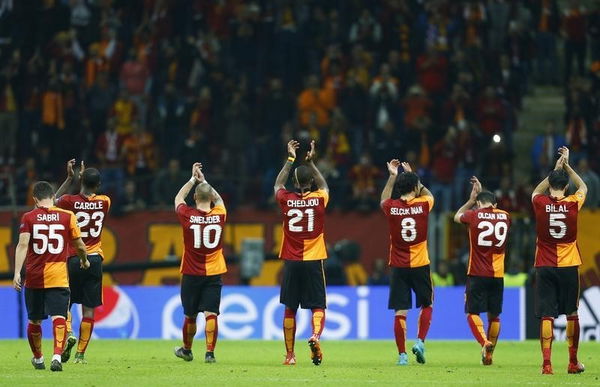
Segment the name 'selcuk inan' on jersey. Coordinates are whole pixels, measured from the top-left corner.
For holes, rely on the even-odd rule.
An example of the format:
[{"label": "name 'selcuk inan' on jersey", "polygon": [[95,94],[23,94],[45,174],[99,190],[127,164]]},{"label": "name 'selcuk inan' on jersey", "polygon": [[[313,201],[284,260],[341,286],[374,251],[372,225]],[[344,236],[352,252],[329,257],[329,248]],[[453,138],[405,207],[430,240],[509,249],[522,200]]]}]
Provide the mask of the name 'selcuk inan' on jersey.
[{"label": "name 'selcuk inan' on jersey", "polygon": [[423,214],[424,212],[423,207],[421,206],[413,206],[415,207],[404,208],[400,208],[394,207],[390,208],[390,214],[393,215],[403,216],[406,215],[412,215]]}]

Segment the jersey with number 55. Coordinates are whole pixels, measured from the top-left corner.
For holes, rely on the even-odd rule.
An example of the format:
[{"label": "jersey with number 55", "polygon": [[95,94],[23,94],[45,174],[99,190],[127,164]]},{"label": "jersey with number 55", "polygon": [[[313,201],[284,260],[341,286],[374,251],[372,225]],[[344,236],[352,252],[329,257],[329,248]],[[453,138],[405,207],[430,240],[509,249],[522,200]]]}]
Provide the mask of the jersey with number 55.
[{"label": "jersey with number 55", "polygon": [[421,196],[408,201],[401,199],[388,199],[382,202],[381,206],[384,213],[388,220],[390,233],[390,246],[389,265],[394,267],[411,268],[424,266],[430,263],[427,244],[428,216],[434,205],[434,199],[430,196]]},{"label": "jersey with number 55", "polygon": [[30,237],[25,266],[26,274],[24,287],[35,289],[61,287],[69,287],[67,268],[68,248],[74,239],[78,239],[80,235],[75,216],[72,212],[55,207],[39,207],[21,216],[20,233],[29,233]]},{"label": "jersey with number 55", "polygon": [[329,196],[327,190],[318,190],[302,194],[281,189],[276,192],[276,199],[281,209],[283,217],[283,235],[279,257],[286,260],[303,261],[323,260],[327,258],[327,252],[324,237],[324,227],[325,209],[328,203]]},{"label": "jersey with number 55", "polygon": [[[111,201],[109,197],[104,195],[97,195],[93,194],[89,197],[81,194],[71,195],[63,195],[56,200],[57,207],[73,212],[76,217],[78,226],[81,230],[81,237],[86,247],[88,255],[97,254],[104,258],[104,254],[102,250],[101,236],[105,221],[111,205]],[[69,244],[69,256],[75,256],[77,251]]]},{"label": "jersey with number 55", "polygon": [[504,277],[504,270],[505,252],[508,233],[511,223],[510,215],[505,211],[490,207],[467,211],[461,215],[460,221],[468,226],[470,247],[469,261],[467,275],[500,278]]},{"label": "jersey with number 55", "polygon": [[577,223],[578,213],[585,201],[585,195],[580,191],[559,200],[548,195],[537,195],[532,199],[536,220],[536,227],[537,239],[536,244],[535,267],[563,267],[578,266],[582,264],[581,256],[577,244]]},{"label": "jersey with number 55", "polygon": [[176,212],[183,231],[184,250],[180,267],[180,272],[187,275],[208,276],[223,274],[227,271],[222,245],[223,239],[223,230],[226,220],[227,213],[225,206],[216,206],[207,212],[182,204],[178,204]]}]

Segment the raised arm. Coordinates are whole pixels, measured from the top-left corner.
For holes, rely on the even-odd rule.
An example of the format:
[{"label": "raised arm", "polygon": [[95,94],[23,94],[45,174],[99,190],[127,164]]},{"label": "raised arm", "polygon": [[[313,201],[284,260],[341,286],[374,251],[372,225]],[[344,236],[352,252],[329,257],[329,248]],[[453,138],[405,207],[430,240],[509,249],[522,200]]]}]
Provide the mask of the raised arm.
[{"label": "raised arm", "polygon": [[275,194],[281,189],[285,189],[285,182],[286,184],[291,169],[294,162],[296,158],[296,151],[299,147],[299,142],[292,140],[287,143],[288,158],[285,163],[278,175],[275,182],[274,189]]},{"label": "raised arm", "polygon": [[[424,196],[428,196],[433,197],[433,195],[422,183],[420,178],[418,182],[417,195],[415,196],[419,197]],[[412,172],[412,168],[408,162],[402,162],[401,164],[405,172]]]},{"label": "raised arm", "polygon": [[587,185],[585,183],[572,167],[570,166],[569,161],[569,149],[564,146],[559,148],[559,152],[564,159],[563,167],[568,174],[571,181],[576,185],[577,191],[583,194],[584,196],[587,195],[588,189]]},{"label": "raised arm", "polygon": [[398,175],[398,168],[400,164],[399,160],[394,159],[387,163],[387,168],[389,173],[389,177],[385,185],[381,195],[380,202],[382,206],[383,202],[391,198],[392,190],[393,192],[393,187]]},{"label": "raised arm", "polygon": [[[554,170],[562,169],[567,162],[568,164],[568,149],[565,147],[560,147],[559,152],[560,156],[556,162]],[[548,176],[537,185],[532,193],[531,199],[533,200],[537,195],[544,194],[549,188],[549,183]],[[563,149],[566,149],[566,154]]]},{"label": "raised arm", "polygon": [[311,142],[311,149],[307,153],[305,159],[312,171],[314,180],[318,190],[323,190],[330,192],[326,181],[314,163],[315,149],[315,142],[313,139]]},{"label": "raised arm", "polygon": [[180,204],[185,204],[185,199],[191,190],[198,181],[197,174],[198,170],[203,166],[199,163],[194,163],[192,169],[192,175],[189,181],[184,184],[180,189],[175,197],[174,203],[175,207],[175,211],[177,208]]},{"label": "raised arm", "polygon": [[202,166],[201,164],[195,169],[194,176],[199,184],[203,184],[201,183],[205,183],[210,186],[212,198],[211,199],[215,206],[220,206],[225,207],[223,199],[213,186],[210,185],[207,181],[202,171]]},{"label": "raised arm", "polygon": [[[73,168],[75,164],[75,159],[72,159],[67,162],[67,176],[65,180],[62,184],[58,189],[55,194],[56,198],[60,198],[62,195],[66,193],[71,184],[73,180],[74,172]],[[84,168],[84,164],[82,160],[81,162],[81,170],[82,172]]]},{"label": "raised arm", "polygon": [[482,189],[481,184],[477,178],[474,176],[471,178],[472,188],[469,199],[463,206],[459,208],[454,217],[454,221],[457,223],[461,223],[460,219],[462,215],[476,204],[476,198],[479,193]]},{"label": "raised arm", "polygon": [[21,278],[21,271],[26,258],[29,243],[31,234],[28,232],[24,232],[19,234],[19,241],[15,251],[15,262],[13,282],[13,286],[16,291],[21,291],[22,287]]}]

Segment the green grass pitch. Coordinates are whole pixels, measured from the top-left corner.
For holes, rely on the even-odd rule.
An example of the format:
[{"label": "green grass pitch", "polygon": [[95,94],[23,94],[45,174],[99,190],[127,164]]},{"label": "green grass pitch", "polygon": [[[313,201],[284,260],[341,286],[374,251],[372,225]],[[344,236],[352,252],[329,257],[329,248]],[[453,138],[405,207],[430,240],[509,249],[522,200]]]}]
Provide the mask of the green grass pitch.
[{"label": "green grass pitch", "polygon": [[0,340],[0,386],[121,386],[236,385],[369,385],[399,384],[438,385],[552,385],[559,384],[600,386],[600,342],[582,343],[580,347],[580,359],[586,366],[586,372],[578,375],[567,375],[567,349],[565,343],[555,343],[553,347],[553,362],[555,375],[540,375],[540,354],[538,341],[516,342],[500,342],[494,356],[494,365],[486,367],[480,365],[479,347],[475,342],[457,341],[430,341],[426,343],[427,365],[416,364],[411,353],[409,366],[396,366],[395,344],[391,341],[322,341],[324,355],[323,364],[317,367],[310,362],[308,347],[303,340],[296,343],[297,365],[292,367],[281,366],[284,356],[283,343],[274,341],[219,341],[216,352],[217,364],[204,364],[204,341],[200,339],[195,342],[195,360],[189,363],[174,357],[172,350],[179,342],[156,340],[97,340],[90,343],[86,356],[88,365],[65,364],[63,373],[53,373],[49,370],[51,343],[48,339],[43,342],[47,369],[43,371],[34,370],[30,363],[31,354],[26,340]]}]

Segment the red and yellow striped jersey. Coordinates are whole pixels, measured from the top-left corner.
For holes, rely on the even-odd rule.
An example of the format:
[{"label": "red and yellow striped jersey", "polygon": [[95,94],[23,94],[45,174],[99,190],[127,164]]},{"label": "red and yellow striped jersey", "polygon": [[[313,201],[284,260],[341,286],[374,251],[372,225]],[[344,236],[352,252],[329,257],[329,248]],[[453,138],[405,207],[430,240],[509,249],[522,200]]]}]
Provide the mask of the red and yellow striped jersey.
[{"label": "red and yellow striped jersey", "polygon": [[[75,195],[63,195],[57,199],[56,204],[59,207],[73,212],[76,216],[82,239],[86,246],[88,254],[98,254],[103,258],[104,255],[102,250],[101,239],[102,229],[111,205],[111,201],[109,197],[104,195],[92,195],[88,197],[80,193]],[[75,248],[69,245],[69,256],[76,256]]]},{"label": "red and yellow striped jersey", "polygon": [[489,207],[467,211],[461,215],[460,221],[468,226],[470,249],[468,269],[467,275],[502,278],[504,275],[504,266],[506,242],[511,222],[510,215],[505,211]]},{"label": "red and yellow striped jersey", "polygon": [[176,211],[178,218],[183,230],[184,248],[180,269],[181,274],[204,276],[208,276],[222,274],[227,271],[222,245],[223,237],[223,230],[226,220],[227,213],[225,206],[216,206],[207,212],[183,204],[179,204]]},{"label": "red and yellow striped jersey", "polygon": [[389,265],[395,267],[411,268],[424,266],[430,263],[427,247],[428,216],[434,205],[434,199],[430,196],[421,196],[408,201],[401,199],[391,199],[385,200],[382,204],[382,209],[388,220],[390,232],[390,246]]},{"label": "red and yellow striped jersey", "polygon": [[22,217],[20,228],[20,233],[30,233],[30,238],[25,265],[25,287],[35,289],[61,287],[69,287],[67,267],[68,248],[72,240],[80,238],[80,233],[75,216],[72,212],[55,207],[39,207],[26,213]]},{"label": "red and yellow striped jersey", "polygon": [[324,227],[325,209],[328,203],[329,196],[327,191],[319,190],[302,194],[281,189],[276,194],[276,199],[281,209],[283,216],[283,237],[279,257],[286,260],[307,261],[327,259],[327,252],[324,237]]},{"label": "red and yellow striped jersey", "polygon": [[557,199],[547,195],[537,195],[532,199],[536,220],[536,231],[537,235],[535,261],[535,267],[561,267],[578,266],[582,264],[581,256],[577,244],[577,223],[578,213],[585,200],[585,194],[579,192],[561,199]]}]

